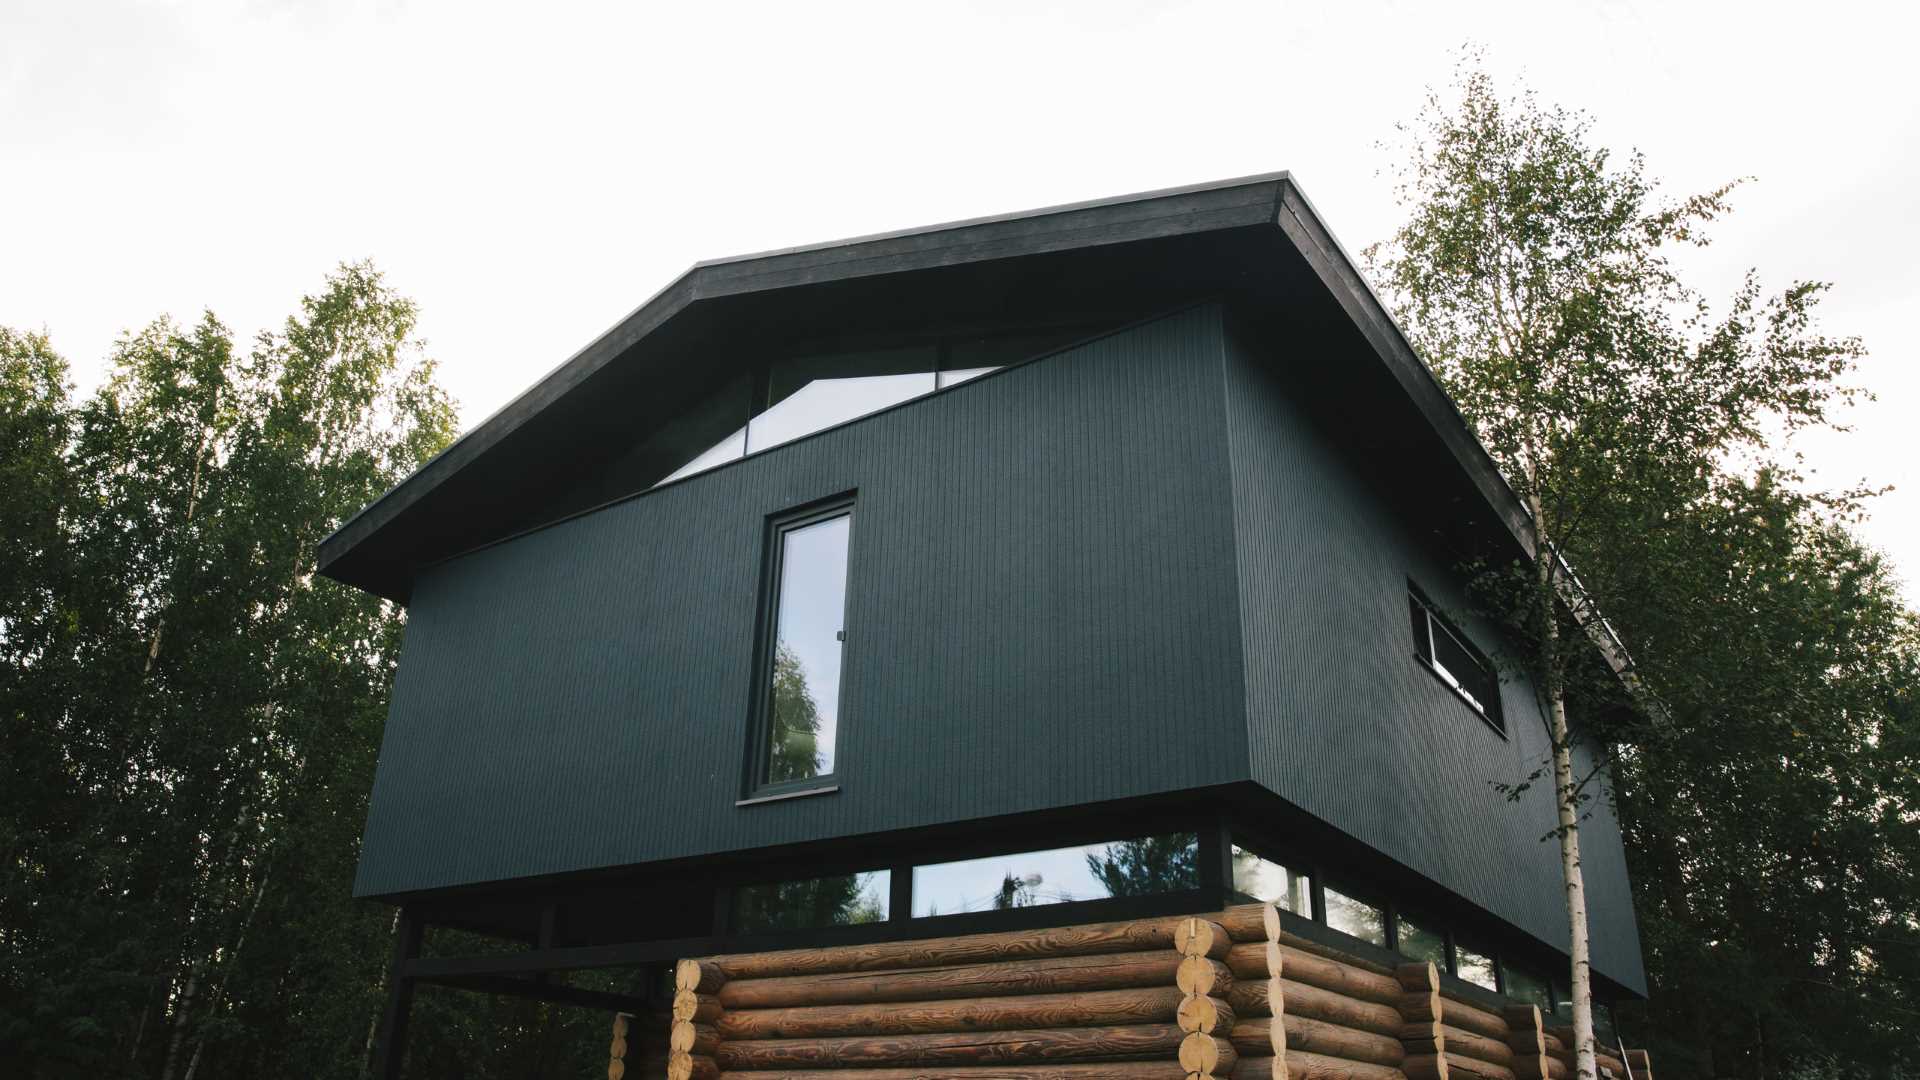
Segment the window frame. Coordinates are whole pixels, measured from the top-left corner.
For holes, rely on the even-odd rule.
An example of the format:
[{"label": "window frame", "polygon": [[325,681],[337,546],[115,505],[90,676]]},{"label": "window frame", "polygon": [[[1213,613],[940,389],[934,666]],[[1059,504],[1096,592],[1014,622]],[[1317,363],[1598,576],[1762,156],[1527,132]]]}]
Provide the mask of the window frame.
[{"label": "window frame", "polygon": [[778,633],[786,536],[793,532],[842,517],[847,518],[847,585],[841,615],[840,643],[843,648],[838,690],[844,691],[847,680],[846,631],[852,600],[853,543],[855,524],[856,492],[847,492],[767,517],[759,605],[757,616],[747,758],[743,772],[743,795],[735,806],[777,801],[799,796],[837,792],[843,771],[840,751],[844,743],[846,710],[840,707],[835,714],[833,767],[831,771],[814,776],[776,782],[768,781],[772,750],[772,672]]},{"label": "window frame", "polygon": [[[1413,656],[1418,663],[1503,739],[1509,739],[1501,698],[1502,682],[1498,668],[1477,644],[1444,615],[1419,587],[1409,580],[1407,586],[1409,604],[1424,616],[1426,640],[1414,640]],[[1491,681],[1491,702],[1483,704],[1457,683],[1458,679],[1447,672],[1435,657],[1436,650],[1435,629],[1444,634],[1482,670],[1483,675]]]}]

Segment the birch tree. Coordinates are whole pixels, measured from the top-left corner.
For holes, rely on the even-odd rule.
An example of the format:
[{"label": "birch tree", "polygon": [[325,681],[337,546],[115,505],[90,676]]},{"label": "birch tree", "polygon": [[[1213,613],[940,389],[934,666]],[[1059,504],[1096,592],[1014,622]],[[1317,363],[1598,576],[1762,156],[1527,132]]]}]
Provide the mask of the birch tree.
[{"label": "birch tree", "polygon": [[1603,729],[1584,681],[1612,589],[1603,511],[1617,501],[1682,505],[1710,490],[1724,470],[1767,457],[1778,434],[1825,421],[1828,408],[1853,393],[1838,381],[1861,355],[1858,341],[1819,334],[1813,316],[1825,285],[1801,280],[1768,295],[1753,272],[1717,306],[1687,281],[1672,257],[1677,249],[1707,244],[1707,227],[1729,211],[1737,181],[1679,200],[1662,196],[1638,153],[1619,159],[1595,143],[1588,116],[1540,103],[1530,92],[1504,97],[1470,56],[1447,93],[1431,92],[1416,121],[1401,128],[1406,159],[1394,172],[1406,219],[1389,240],[1368,250],[1368,263],[1416,349],[1453,397],[1528,512],[1536,554],[1529,565],[1482,568],[1478,593],[1518,631],[1516,657],[1538,690],[1552,748],[1540,771],[1509,786],[1514,793],[1541,779],[1553,787],[1566,906],[1577,1067],[1581,1080],[1596,1078],[1587,908],[1580,854],[1580,825],[1598,776],[1576,770],[1575,740],[1586,738],[1602,766],[1612,748],[1647,736],[1650,728]]}]

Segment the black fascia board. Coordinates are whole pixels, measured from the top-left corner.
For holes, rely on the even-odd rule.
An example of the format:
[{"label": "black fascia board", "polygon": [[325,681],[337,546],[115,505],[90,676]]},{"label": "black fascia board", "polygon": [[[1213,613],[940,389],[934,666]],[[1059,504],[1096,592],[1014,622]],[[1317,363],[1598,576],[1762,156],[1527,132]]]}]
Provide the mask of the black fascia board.
[{"label": "black fascia board", "polygon": [[[659,293],[333,532],[319,545],[318,569],[329,577],[405,604],[416,569],[537,523],[514,517],[516,494],[531,472],[559,469],[603,449],[592,441],[607,421],[592,414],[619,408],[588,383],[618,375],[629,389],[726,350],[728,334],[766,333],[752,318],[729,317],[739,303],[787,314],[805,297],[830,296],[843,308],[879,285],[874,279],[982,282],[982,272],[1097,253],[1105,261],[1125,252],[1142,261],[1133,277],[1170,290],[1186,278],[1246,280],[1255,303],[1284,304],[1289,297],[1256,295],[1277,285],[1298,289],[1299,275],[1234,263],[1286,257],[1271,241],[1292,249],[1354,327],[1502,525],[1506,541],[1531,554],[1531,527],[1524,510],[1449,399],[1287,173],[1279,172],[697,263]],[[1152,265],[1172,252],[1184,265]]]}]

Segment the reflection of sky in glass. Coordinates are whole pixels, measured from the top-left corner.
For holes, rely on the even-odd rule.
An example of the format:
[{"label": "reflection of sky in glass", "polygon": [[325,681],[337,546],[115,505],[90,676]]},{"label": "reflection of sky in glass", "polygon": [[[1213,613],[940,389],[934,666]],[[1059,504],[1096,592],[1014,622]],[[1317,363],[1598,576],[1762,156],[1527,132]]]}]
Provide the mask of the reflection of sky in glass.
[{"label": "reflection of sky in glass", "polygon": [[1403,955],[1418,961],[1432,961],[1442,972],[1447,969],[1445,938],[1442,934],[1429,930],[1402,915],[1397,923],[1398,949]]},{"label": "reflection of sky in glass", "polygon": [[1384,913],[1380,909],[1327,887],[1323,891],[1326,907],[1326,924],[1331,928],[1381,946],[1386,945]]},{"label": "reflection of sky in glass", "polygon": [[1270,902],[1291,913],[1311,917],[1309,880],[1306,874],[1296,872],[1234,844],[1233,851],[1234,889],[1264,902]]},{"label": "reflection of sky in glass", "polygon": [[964,382],[999,369],[997,366],[967,368],[939,371],[938,380],[938,386],[942,388]]},{"label": "reflection of sky in glass", "polygon": [[1496,988],[1496,982],[1493,961],[1488,957],[1455,944],[1456,973],[1459,978],[1491,990]]},{"label": "reflection of sky in glass", "polygon": [[1108,845],[1103,843],[1047,851],[1012,854],[919,867],[913,869],[913,909],[916,917],[993,909],[1006,876],[1024,879],[1037,874],[1041,880],[1030,889],[1030,901],[1033,905],[1108,898],[1108,888],[1088,870],[1087,854],[1104,852]]},{"label": "reflection of sky in glass", "polygon": [[1509,963],[1505,971],[1507,995],[1523,1001],[1539,1005],[1544,1011],[1552,1012],[1552,996],[1546,979],[1538,974],[1522,969],[1517,969]]},{"label": "reflection of sky in glass", "polygon": [[833,772],[841,666],[842,645],[837,636],[842,629],[845,607],[850,517],[844,515],[784,533],[777,633],[780,646],[791,651],[798,659],[808,694],[814,703],[819,725],[815,744],[818,776]]},{"label": "reflection of sky in glass", "polygon": [[655,486],[701,472],[744,455],[746,442],[746,429],[742,428],[659,481]]},{"label": "reflection of sky in glass", "polygon": [[748,428],[746,452],[754,453],[933,391],[936,376],[930,372],[813,380],[750,420]]}]

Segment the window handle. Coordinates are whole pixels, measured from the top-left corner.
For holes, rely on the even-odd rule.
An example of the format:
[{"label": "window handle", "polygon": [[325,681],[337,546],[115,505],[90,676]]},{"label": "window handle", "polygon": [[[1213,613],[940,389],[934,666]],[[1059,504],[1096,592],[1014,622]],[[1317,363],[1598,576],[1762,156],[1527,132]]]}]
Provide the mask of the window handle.
[{"label": "window handle", "polygon": [[844,642],[845,638],[845,633],[844,628],[840,630],[836,631],[836,642]]}]

